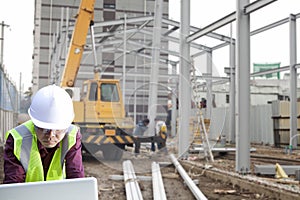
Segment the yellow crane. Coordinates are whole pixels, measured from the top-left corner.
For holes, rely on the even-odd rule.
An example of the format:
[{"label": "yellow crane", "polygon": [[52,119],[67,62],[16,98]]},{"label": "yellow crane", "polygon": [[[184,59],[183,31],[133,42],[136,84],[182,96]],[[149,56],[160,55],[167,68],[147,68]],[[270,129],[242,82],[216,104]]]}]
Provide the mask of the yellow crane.
[{"label": "yellow crane", "polygon": [[[75,114],[74,124],[80,126],[83,137],[84,148],[92,154],[93,154],[100,150],[102,151],[105,159],[113,160],[117,160],[121,158],[123,153],[122,149],[124,149],[126,145],[131,145],[134,143],[134,139],[131,134],[134,126],[132,119],[125,116],[125,110],[119,83],[119,80],[111,79],[100,79],[99,70],[96,69],[94,79],[84,81],[79,101],[73,101]],[[79,69],[90,25],[93,25],[94,9],[95,0],[82,0],[76,17],[76,21],[72,35],[71,41],[60,85],[68,91],[73,91],[67,89],[74,87],[74,86]]]}]

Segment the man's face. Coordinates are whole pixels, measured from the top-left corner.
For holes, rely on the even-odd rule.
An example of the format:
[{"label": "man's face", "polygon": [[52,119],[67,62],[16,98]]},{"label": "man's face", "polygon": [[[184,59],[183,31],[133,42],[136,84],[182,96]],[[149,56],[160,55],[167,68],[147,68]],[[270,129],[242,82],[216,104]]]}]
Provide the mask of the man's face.
[{"label": "man's face", "polygon": [[66,129],[60,130],[45,129],[35,126],[35,128],[36,134],[38,139],[44,147],[48,148],[52,148],[56,146],[64,137],[66,133]]}]

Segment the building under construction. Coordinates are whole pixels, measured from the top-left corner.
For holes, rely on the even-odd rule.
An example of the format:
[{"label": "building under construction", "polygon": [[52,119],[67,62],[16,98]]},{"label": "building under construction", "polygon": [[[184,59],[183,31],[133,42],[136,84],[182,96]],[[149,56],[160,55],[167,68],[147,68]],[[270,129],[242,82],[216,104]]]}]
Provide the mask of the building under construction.
[{"label": "building under construction", "polygon": [[[299,68],[297,49],[298,44],[297,31],[298,20],[300,13],[288,13],[286,17],[263,26],[252,29],[250,25],[252,15],[278,3],[273,0],[261,0],[257,1],[241,0],[234,3],[236,9],[219,19],[202,27],[192,26],[190,17],[191,1],[180,1],[180,20],[176,21],[169,18],[171,0],[150,1],[96,0],[92,9],[85,4],[88,0],[61,1],[53,0],[35,0],[35,14],[33,72],[33,94],[40,88],[50,84],[60,85],[65,78],[64,72],[70,57],[69,50],[77,39],[74,33],[79,30],[76,19],[80,19],[80,11],[93,15],[86,37],[80,48],[84,49],[76,77],[68,87],[75,93],[79,91],[78,96],[73,96],[74,101],[82,101],[82,95],[86,95],[85,81],[89,79],[107,79],[119,81],[122,100],[127,118],[131,118],[134,124],[147,117],[153,122],[157,117],[165,122],[169,118],[167,146],[171,152],[170,159],[177,168],[178,164],[173,154],[177,155],[178,160],[197,160],[199,155],[203,155],[206,161],[213,163],[215,153],[223,155],[234,151],[234,166],[227,167],[238,174],[232,176],[238,179],[247,174],[264,174],[287,178],[290,176],[299,181],[300,173],[297,169],[299,162],[292,156],[298,153],[300,139],[298,130],[300,105],[298,101],[299,97],[297,68]],[[251,71],[251,38],[281,26],[288,26],[287,32],[289,52],[284,52],[290,63],[281,65],[281,61],[270,63],[255,63]],[[277,148],[274,152],[279,155],[281,150],[292,160],[276,159],[276,166],[257,165],[261,160],[253,165],[251,154],[257,150],[251,148],[252,144]],[[224,63],[225,76],[216,75],[213,62],[214,52],[225,47],[229,63]],[[115,133],[105,131],[104,138],[91,136],[88,130],[88,137],[83,137],[83,143],[100,143],[105,140],[113,144],[116,140],[111,139]],[[186,174],[181,172],[182,177],[189,186],[196,199],[206,199],[203,194],[195,189]],[[128,146],[117,144],[124,151],[123,158],[131,158],[130,150],[132,142]],[[295,194],[289,190],[287,196],[291,199],[299,194],[299,185],[292,181],[288,182],[297,188]],[[90,128],[95,129],[98,124],[94,122],[83,127],[83,134]],[[83,116],[91,123],[93,115],[99,115],[102,111]],[[145,139],[143,149],[148,154],[150,140]],[[221,28],[230,28],[231,35],[221,33]],[[280,161],[294,165],[281,168]],[[149,132],[154,131],[154,124],[149,124]],[[87,104],[81,108],[83,113],[87,113]],[[209,171],[207,166],[194,164],[199,167]],[[124,162],[124,168],[131,168],[130,164]],[[157,159],[152,153],[147,159]],[[138,197],[141,194],[139,188],[135,188]],[[214,44],[209,46],[207,40],[213,40]],[[99,125],[106,126],[99,118]],[[117,119],[115,127],[121,126]],[[218,179],[227,179],[225,174]],[[98,103],[88,105],[94,108]],[[115,104],[109,104],[112,111]],[[285,72],[284,79],[279,76]],[[115,117],[119,110],[112,113]],[[100,156],[93,151],[95,157]],[[285,195],[280,193],[279,199]],[[238,180],[232,185],[239,184]],[[259,155],[255,159],[262,159]],[[160,190],[162,197],[164,192]]]},{"label": "building under construction", "polygon": [[[97,57],[96,55],[97,62],[96,66],[92,50],[92,40],[91,35],[88,36],[84,53],[78,75],[76,79],[75,86],[81,88],[83,81],[94,77],[94,71],[97,66],[101,69],[101,78],[121,79],[122,87],[122,91],[124,95],[128,114],[133,117],[133,111],[138,120],[144,117],[148,110],[147,99],[149,99],[149,95],[147,91],[149,87],[150,72],[152,60],[151,56],[154,25],[154,8],[155,1],[137,1],[134,3],[130,3],[122,1],[95,1],[94,10],[94,39],[96,43]],[[70,41],[75,22],[80,0],[71,2],[65,1],[46,1],[36,1],[34,44],[33,91],[52,83],[59,84],[66,60],[68,46]],[[165,50],[160,52],[159,73],[162,77],[158,80],[161,85],[168,85],[168,67],[169,63],[168,58],[169,52]],[[166,118],[166,114],[167,100],[169,91],[165,88],[160,88],[158,102],[162,106],[161,113]],[[168,19],[168,1],[163,1],[162,8],[162,14],[163,18]],[[168,40],[164,38],[160,42],[162,49],[168,49]],[[168,24],[162,24],[161,33],[168,31]],[[123,31],[128,29],[129,32]]]}]

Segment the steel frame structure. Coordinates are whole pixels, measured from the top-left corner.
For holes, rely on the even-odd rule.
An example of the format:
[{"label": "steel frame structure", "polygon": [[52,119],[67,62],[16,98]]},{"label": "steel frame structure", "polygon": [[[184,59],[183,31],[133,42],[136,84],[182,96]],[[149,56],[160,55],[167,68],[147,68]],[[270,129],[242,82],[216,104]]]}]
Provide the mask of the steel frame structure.
[{"label": "steel frame structure", "polygon": [[[96,47],[97,51],[106,52],[118,52],[124,56],[130,54],[143,57],[150,60],[155,63],[168,63],[176,67],[179,62],[180,75],[186,80],[191,80],[190,69],[192,65],[190,59],[197,57],[204,54],[210,54],[215,50],[230,45],[230,76],[229,78],[231,87],[230,96],[230,127],[231,133],[236,139],[237,146],[236,171],[243,173],[248,173],[250,169],[249,131],[250,77],[279,71],[290,70],[291,74],[291,79],[290,83],[291,89],[291,131],[290,136],[292,137],[297,133],[296,114],[296,74],[297,70],[300,66],[297,62],[296,57],[296,19],[300,17],[300,14],[291,15],[287,18],[278,21],[250,32],[249,17],[252,13],[276,1],[277,0],[259,0],[249,4],[249,0],[245,0],[237,1],[237,11],[233,12],[201,29],[196,27],[190,26],[189,15],[190,0],[181,1],[181,21],[177,22],[160,16],[148,16],[129,18],[95,23],[94,27],[111,27],[108,32],[95,32]],[[250,74],[249,64],[250,50],[249,40],[251,36],[255,35],[286,23],[290,23],[290,66],[284,66],[279,69],[260,72]],[[179,101],[186,103],[184,108],[179,106],[180,121],[179,132],[180,141],[179,148],[179,155],[183,155],[186,152],[188,144],[188,139],[184,134],[188,129],[188,121],[190,114],[189,109],[186,109],[189,105],[191,89],[183,80],[179,78]],[[180,45],[180,51],[177,52],[169,49],[161,49],[157,50],[158,46],[151,41],[137,41],[131,38],[136,34],[152,35],[154,30],[151,26],[152,23],[160,25],[160,31],[154,35],[153,40],[172,42]],[[236,21],[237,33],[237,38],[229,37],[212,32],[233,22]],[[62,22],[58,22],[59,31],[53,39],[54,49],[59,47],[59,38],[65,35],[72,30],[72,27],[63,28]],[[206,80],[207,91],[211,90],[212,85],[219,84],[211,74],[211,65],[206,67],[209,73],[199,77]],[[211,47],[195,42],[196,39],[206,36],[222,42],[219,44]],[[178,58],[178,60],[173,60],[165,56],[160,57],[160,52]],[[57,64],[62,56],[53,54],[54,63]],[[90,38],[87,38],[87,50],[85,54],[90,54]],[[175,37],[171,34],[180,29],[181,37]],[[159,77],[158,71],[150,75],[150,79],[155,79],[155,76]],[[190,48],[197,49],[197,53],[190,54]],[[290,145],[294,146],[298,144],[295,139]],[[143,74],[130,74],[133,76],[140,76]],[[155,94],[158,90],[154,89],[151,94]],[[221,80],[221,83],[228,82],[228,80]],[[155,103],[156,99],[152,99],[151,104]],[[125,43],[130,44],[124,48]],[[208,112],[211,108],[209,105]]]}]

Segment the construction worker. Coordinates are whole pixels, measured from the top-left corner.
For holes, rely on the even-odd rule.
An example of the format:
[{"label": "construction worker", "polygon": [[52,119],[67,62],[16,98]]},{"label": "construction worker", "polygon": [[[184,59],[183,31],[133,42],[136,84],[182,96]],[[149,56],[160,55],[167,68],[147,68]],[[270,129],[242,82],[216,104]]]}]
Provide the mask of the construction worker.
[{"label": "construction worker", "polygon": [[[167,116],[165,124],[167,125],[167,128],[169,132],[171,131],[171,127],[172,113],[172,101],[170,100],[168,100],[167,107],[168,108],[167,112]],[[170,135],[170,133],[167,134]]]},{"label": "construction worker", "polygon": [[[165,121],[158,117],[156,117],[155,120],[155,134],[156,136],[160,136],[161,140],[157,142],[157,146],[159,150],[162,149],[166,152],[167,152],[166,146],[167,134],[167,127]],[[155,144],[153,141],[151,144],[151,150],[154,152],[156,148],[155,149]]]},{"label": "construction worker", "polygon": [[72,100],[65,90],[55,85],[51,85],[42,88],[36,93],[28,110],[30,119],[22,124],[10,130],[6,134],[6,142],[4,152],[4,183],[33,182],[38,181],[59,180],[65,178],[79,178],[84,177],[84,170],[82,162],[81,145],[81,134],[78,127],[71,124],[74,118],[74,113]]},{"label": "construction worker", "polygon": [[148,118],[147,118],[143,120],[138,122],[134,130],[133,134],[137,139],[135,141],[135,150],[134,148],[135,154],[141,153],[140,152],[140,143],[138,139],[138,137],[143,136],[145,131],[148,129],[149,122],[150,122]]}]

